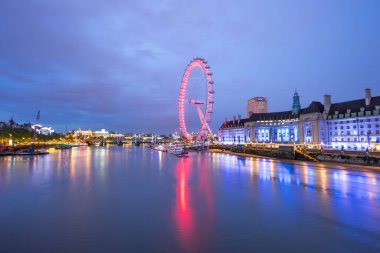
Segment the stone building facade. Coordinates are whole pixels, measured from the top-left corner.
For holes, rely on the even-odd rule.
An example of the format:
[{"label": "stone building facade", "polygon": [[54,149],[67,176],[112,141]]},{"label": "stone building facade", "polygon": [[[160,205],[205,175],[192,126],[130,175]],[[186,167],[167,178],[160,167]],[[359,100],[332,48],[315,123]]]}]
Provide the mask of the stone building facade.
[{"label": "stone building facade", "polygon": [[352,100],[340,103],[331,103],[331,95],[325,95],[323,104],[314,100],[307,108],[301,108],[300,106],[298,93],[296,92],[293,97],[292,111],[252,114],[249,118],[242,119],[239,117],[232,120],[226,120],[219,129],[219,138],[222,143],[227,144],[262,143],[295,144],[304,144],[314,147],[321,147],[339,149],[359,150],[374,149],[380,149],[380,117],[379,113],[380,107],[380,96],[372,97],[370,89],[365,89],[365,99]]}]

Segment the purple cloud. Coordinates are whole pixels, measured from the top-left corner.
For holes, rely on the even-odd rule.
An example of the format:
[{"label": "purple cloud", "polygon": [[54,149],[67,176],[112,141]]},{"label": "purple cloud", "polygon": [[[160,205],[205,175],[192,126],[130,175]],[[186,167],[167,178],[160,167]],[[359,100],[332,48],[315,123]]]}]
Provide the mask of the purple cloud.
[{"label": "purple cloud", "polygon": [[[252,96],[268,96],[271,110],[288,110],[291,102],[292,93],[296,87],[301,94],[303,107],[313,100],[321,100],[324,93],[330,93],[335,101],[358,98],[364,88],[368,86],[374,89],[373,93],[378,95],[380,78],[378,67],[380,63],[380,16],[380,5],[376,0],[365,5],[355,1],[346,1],[344,9],[340,4],[329,1],[287,3],[267,1],[260,3],[252,1],[191,1],[127,1],[123,0],[65,1],[32,0],[22,1],[0,1],[0,97],[2,104],[0,111],[0,120],[6,120],[12,115],[19,121],[33,121],[38,110],[42,110],[42,121],[60,130],[66,128],[96,128],[103,127],[123,132],[143,131],[168,133],[178,128],[177,117],[177,95],[184,68],[193,57],[202,56],[208,60],[214,73],[215,89],[215,112],[211,126],[215,131],[225,117],[240,114],[245,115],[245,101]],[[196,75],[189,94],[202,97],[202,78]],[[190,127],[195,131],[198,124],[193,108],[189,108]]]}]

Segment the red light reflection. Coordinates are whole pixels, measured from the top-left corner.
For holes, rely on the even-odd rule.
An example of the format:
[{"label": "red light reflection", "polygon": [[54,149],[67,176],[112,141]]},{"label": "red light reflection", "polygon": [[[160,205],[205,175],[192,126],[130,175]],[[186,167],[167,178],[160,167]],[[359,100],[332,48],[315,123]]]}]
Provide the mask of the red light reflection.
[{"label": "red light reflection", "polygon": [[[214,209],[212,192],[210,186],[207,172],[202,172],[204,166],[201,166],[195,170],[192,170],[191,165],[191,159],[181,158],[176,169],[177,181],[178,183],[176,189],[177,196],[175,208],[175,221],[181,246],[182,246],[184,251],[191,252],[199,252],[203,248],[207,246],[207,242],[212,233],[214,220]],[[189,188],[189,182],[190,178],[192,183]],[[200,180],[194,183],[194,179]],[[193,175],[197,173],[200,175]],[[205,209],[201,207],[206,207]]]},{"label": "red light reflection", "polygon": [[191,169],[189,163],[187,159],[181,159],[177,166],[177,175],[178,179],[177,192],[177,200],[175,209],[176,223],[180,234],[180,238],[181,242],[185,248],[190,249],[188,248],[192,246],[190,241],[194,232],[192,212],[189,199],[188,178]]}]

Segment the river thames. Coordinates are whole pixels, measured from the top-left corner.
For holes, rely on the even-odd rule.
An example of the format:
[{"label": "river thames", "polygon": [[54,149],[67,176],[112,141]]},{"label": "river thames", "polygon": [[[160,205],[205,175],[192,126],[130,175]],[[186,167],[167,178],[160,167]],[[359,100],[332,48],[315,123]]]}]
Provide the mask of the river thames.
[{"label": "river thames", "polygon": [[378,172],[331,165],[315,164],[304,162],[295,163],[263,158],[237,157],[232,155],[203,152],[189,154],[189,158],[181,158],[144,147],[131,147],[120,147],[74,148],[70,150],[52,150],[50,155],[35,157],[0,157],[0,252],[8,253],[15,252],[380,252],[380,176]]}]

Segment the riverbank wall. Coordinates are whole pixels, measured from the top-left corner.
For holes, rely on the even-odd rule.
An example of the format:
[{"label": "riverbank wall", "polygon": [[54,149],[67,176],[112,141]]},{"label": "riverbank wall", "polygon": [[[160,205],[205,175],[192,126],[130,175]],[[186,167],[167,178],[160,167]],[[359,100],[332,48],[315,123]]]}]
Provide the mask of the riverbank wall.
[{"label": "riverbank wall", "polygon": [[380,166],[380,152],[356,151],[334,150],[312,149],[306,149],[302,146],[282,145],[253,145],[249,146],[243,145],[209,145],[209,151],[213,152],[221,152],[239,155],[251,155],[284,159],[299,160],[317,162],[330,162],[348,164],[376,166]]}]

